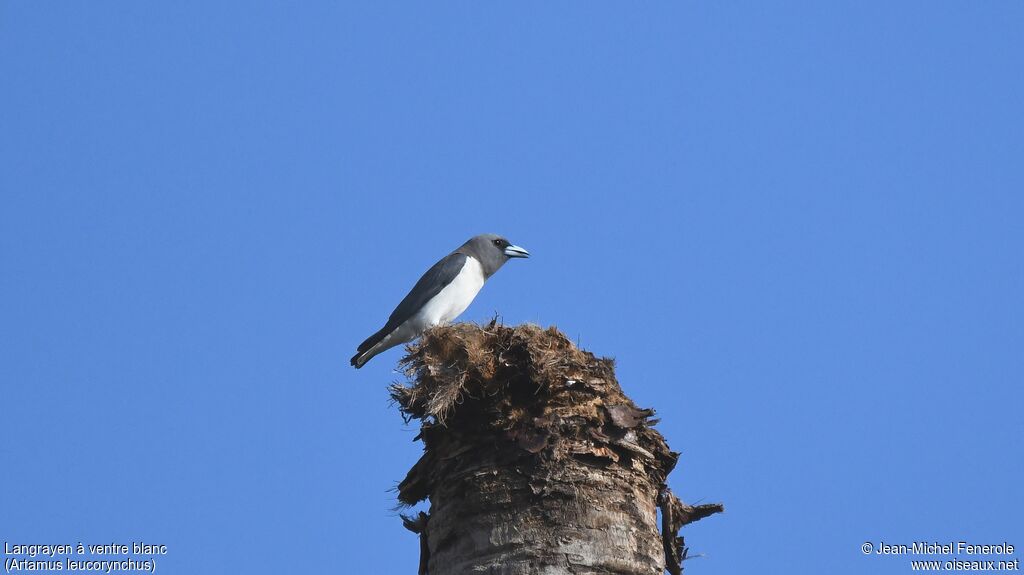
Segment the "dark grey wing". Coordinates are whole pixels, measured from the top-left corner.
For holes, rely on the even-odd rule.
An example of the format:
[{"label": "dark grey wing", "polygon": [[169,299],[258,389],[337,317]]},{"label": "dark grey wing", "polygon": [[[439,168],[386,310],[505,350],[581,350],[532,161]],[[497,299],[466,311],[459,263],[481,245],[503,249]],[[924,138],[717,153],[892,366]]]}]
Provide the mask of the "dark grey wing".
[{"label": "dark grey wing", "polygon": [[424,274],[391,314],[386,325],[380,330],[361,344],[358,349],[359,353],[364,352],[419,311],[427,302],[435,296],[457,276],[464,266],[467,256],[461,253],[452,253],[436,263]]}]

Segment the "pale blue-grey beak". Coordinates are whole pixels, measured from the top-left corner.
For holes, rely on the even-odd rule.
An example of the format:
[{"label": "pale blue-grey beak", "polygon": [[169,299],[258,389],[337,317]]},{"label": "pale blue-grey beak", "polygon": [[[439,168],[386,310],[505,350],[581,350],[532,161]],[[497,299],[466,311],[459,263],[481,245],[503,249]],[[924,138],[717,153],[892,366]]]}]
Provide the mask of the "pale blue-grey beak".
[{"label": "pale blue-grey beak", "polygon": [[515,245],[510,245],[504,249],[504,253],[507,257],[512,258],[526,258],[530,257],[529,252],[523,248]]}]

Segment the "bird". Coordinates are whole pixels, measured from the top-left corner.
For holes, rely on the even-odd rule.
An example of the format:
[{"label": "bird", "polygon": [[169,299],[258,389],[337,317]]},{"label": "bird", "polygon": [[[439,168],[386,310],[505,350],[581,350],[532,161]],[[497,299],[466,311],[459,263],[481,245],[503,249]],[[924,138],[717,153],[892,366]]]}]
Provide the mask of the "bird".
[{"label": "bird", "polygon": [[359,345],[356,353],[349,361],[357,370],[379,353],[417,338],[429,328],[449,323],[461,314],[470,304],[488,279],[509,260],[515,258],[527,258],[531,255],[526,249],[512,244],[504,237],[494,234],[482,234],[473,237],[436,263],[424,274],[391,314],[385,325]]}]

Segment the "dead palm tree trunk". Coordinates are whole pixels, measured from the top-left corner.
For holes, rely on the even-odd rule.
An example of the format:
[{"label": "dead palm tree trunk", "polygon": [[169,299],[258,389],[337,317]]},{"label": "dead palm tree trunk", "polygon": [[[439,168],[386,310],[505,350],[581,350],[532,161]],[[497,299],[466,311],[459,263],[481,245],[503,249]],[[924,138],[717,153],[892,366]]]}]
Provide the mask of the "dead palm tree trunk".
[{"label": "dead palm tree trunk", "polygon": [[[722,510],[721,505],[686,506],[667,490],[665,482],[678,457],[653,427],[653,410],[637,408],[615,381],[613,362],[579,350],[558,330],[526,325],[510,328],[492,323],[483,327],[467,324],[437,328],[424,335],[403,361],[412,380],[410,386],[392,385],[392,394],[406,418],[420,419],[424,454],[399,487],[399,501],[409,505],[430,498],[430,513],[406,519],[406,527],[421,534],[421,574],[450,575],[481,573],[506,575],[615,573],[627,575],[679,573],[686,551],[677,531],[681,525]],[[663,510],[660,532],[657,509]]]}]

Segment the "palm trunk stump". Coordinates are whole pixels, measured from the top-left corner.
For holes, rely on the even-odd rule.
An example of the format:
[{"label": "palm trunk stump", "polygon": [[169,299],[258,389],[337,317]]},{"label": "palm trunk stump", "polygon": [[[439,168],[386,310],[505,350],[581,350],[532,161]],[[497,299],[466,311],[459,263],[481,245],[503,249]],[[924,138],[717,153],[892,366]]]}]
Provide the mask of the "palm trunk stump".
[{"label": "palm trunk stump", "polygon": [[391,393],[407,420],[420,419],[424,453],[398,487],[399,502],[410,506],[429,498],[431,513],[405,518],[406,527],[421,535],[420,574],[457,575],[472,573],[507,575],[615,573],[629,575],[680,574],[687,550],[677,530],[683,525],[723,510],[720,504],[688,507],[669,491],[665,482],[678,457],[654,428],[653,410],[639,408],[624,395],[614,376],[613,361],[578,349],[557,329],[526,325],[507,327],[492,322],[485,326],[458,324],[429,330],[402,361],[411,384],[391,386]]}]

